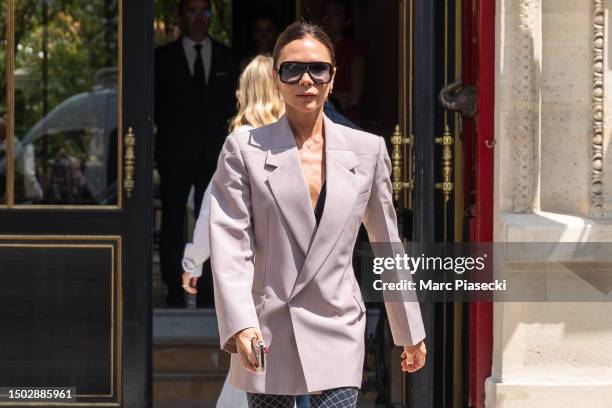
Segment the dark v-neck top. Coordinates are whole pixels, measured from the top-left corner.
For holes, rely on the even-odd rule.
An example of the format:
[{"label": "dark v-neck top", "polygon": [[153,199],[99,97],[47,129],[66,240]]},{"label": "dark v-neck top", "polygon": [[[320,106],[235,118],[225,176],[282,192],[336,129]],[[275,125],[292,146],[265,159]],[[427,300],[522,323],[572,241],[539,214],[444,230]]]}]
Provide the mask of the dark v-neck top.
[{"label": "dark v-neck top", "polygon": [[324,205],[325,205],[326,189],[326,181],[324,181],[323,185],[322,185],[320,193],[318,197],[314,211],[316,221],[316,225],[318,226],[323,213]]}]

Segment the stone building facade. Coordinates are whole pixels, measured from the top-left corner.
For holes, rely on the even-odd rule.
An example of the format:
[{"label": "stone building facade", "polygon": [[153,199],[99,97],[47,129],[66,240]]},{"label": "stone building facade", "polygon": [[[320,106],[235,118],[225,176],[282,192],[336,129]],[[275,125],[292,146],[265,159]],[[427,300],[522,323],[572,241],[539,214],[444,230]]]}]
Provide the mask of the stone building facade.
[{"label": "stone building facade", "polygon": [[[610,0],[496,0],[495,125],[494,242],[612,242],[612,157],[610,153],[612,129],[612,61],[610,51]],[[561,302],[508,302],[494,304],[492,374],[486,381],[486,407],[612,407],[612,304],[608,302]],[[578,276],[566,289],[593,290],[593,300],[599,295],[593,287],[582,287],[583,283]],[[528,272],[538,271],[535,264]]]}]

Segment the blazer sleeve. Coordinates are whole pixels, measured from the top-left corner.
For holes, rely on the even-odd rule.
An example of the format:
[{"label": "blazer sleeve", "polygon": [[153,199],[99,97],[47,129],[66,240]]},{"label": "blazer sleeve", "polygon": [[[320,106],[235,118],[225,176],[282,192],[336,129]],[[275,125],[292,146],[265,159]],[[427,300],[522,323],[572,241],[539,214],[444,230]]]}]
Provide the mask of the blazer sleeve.
[{"label": "blazer sleeve", "polygon": [[232,336],[246,327],[260,328],[253,299],[251,292],[254,274],[254,260],[250,186],[249,179],[238,144],[232,134],[226,138],[219,158],[217,169],[212,180],[210,207],[210,227],[211,260],[213,276],[215,303],[218,320],[221,348],[231,353],[238,352]]},{"label": "blazer sleeve", "polygon": [[211,183],[209,183],[204,194],[200,211],[194,231],[192,242],[186,244],[182,261],[183,270],[196,277],[202,276],[202,265],[210,256],[210,240],[209,229],[210,209],[211,187]]},{"label": "blazer sleeve", "polygon": [[[371,243],[390,243],[382,250],[383,254],[376,254],[381,252],[380,244],[375,244],[373,249],[376,256],[394,256],[399,253],[403,255],[404,252],[398,232],[397,220],[392,198],[392,186],[390,178],[391,164],[383,137],[379,137],[379,148],[375,172],[370,197],[364,213],[363,223],[366,228]],[[404,293],[401,300],[385,301],[385,305],[394,343],[399,346],[414,345],[426,337],[419,304],[414,295],[412,301],[401,301],[406,294]],[[397,271],[390,271],[393,280],[399,280]],[[391,248],[388,252],[387,248]]]}]

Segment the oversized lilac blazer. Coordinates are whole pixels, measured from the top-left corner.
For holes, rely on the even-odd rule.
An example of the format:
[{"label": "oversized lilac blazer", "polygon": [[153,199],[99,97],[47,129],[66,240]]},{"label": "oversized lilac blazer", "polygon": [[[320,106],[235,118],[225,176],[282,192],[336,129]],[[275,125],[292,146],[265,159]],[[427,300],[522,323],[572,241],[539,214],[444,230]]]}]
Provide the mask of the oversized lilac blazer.
[{"label": "oversized lilac blazer", "polygon": [[[212,179],[209,228],[215,300],[222,349],[231,353],[230,384],[248,392],[296,395],[338,387],[361,386],[364,355],[365,306],[352,266],[353,249],[361,222],[365,225],[371,242],[400,242],[392,196],[389,158],[383,138],[336,124],[324,116],[327,194],[322,217],[317,226],[298,151],[287,119],[285,115],[273,124],[228,136],[220,154],[217,170]],[[393,340],[396,345],[414,345],[426,336],[418,302],[389,302],[385,303]],[[251,373],[241,367],[233,335],[247,327],[259,327],[269,350],[265,372]]]}]

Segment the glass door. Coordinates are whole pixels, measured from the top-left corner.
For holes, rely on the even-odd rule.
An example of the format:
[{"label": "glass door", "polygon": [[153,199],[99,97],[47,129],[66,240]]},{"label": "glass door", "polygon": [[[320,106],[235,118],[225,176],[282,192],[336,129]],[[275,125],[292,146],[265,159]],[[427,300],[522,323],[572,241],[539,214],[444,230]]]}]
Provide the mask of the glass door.
[{"label": "glass door", "polygon": [[0,326],[0,385],[12,389],[71,389],[72,403],[35,394],[36,399],[7,399],[6,388],[0,392],[0,406],[54,405],[142,407],[151,406],[150,335],[151,170],[152,110],[152,2],[117,0],[3,0],[0,7],[0,126]]}]

